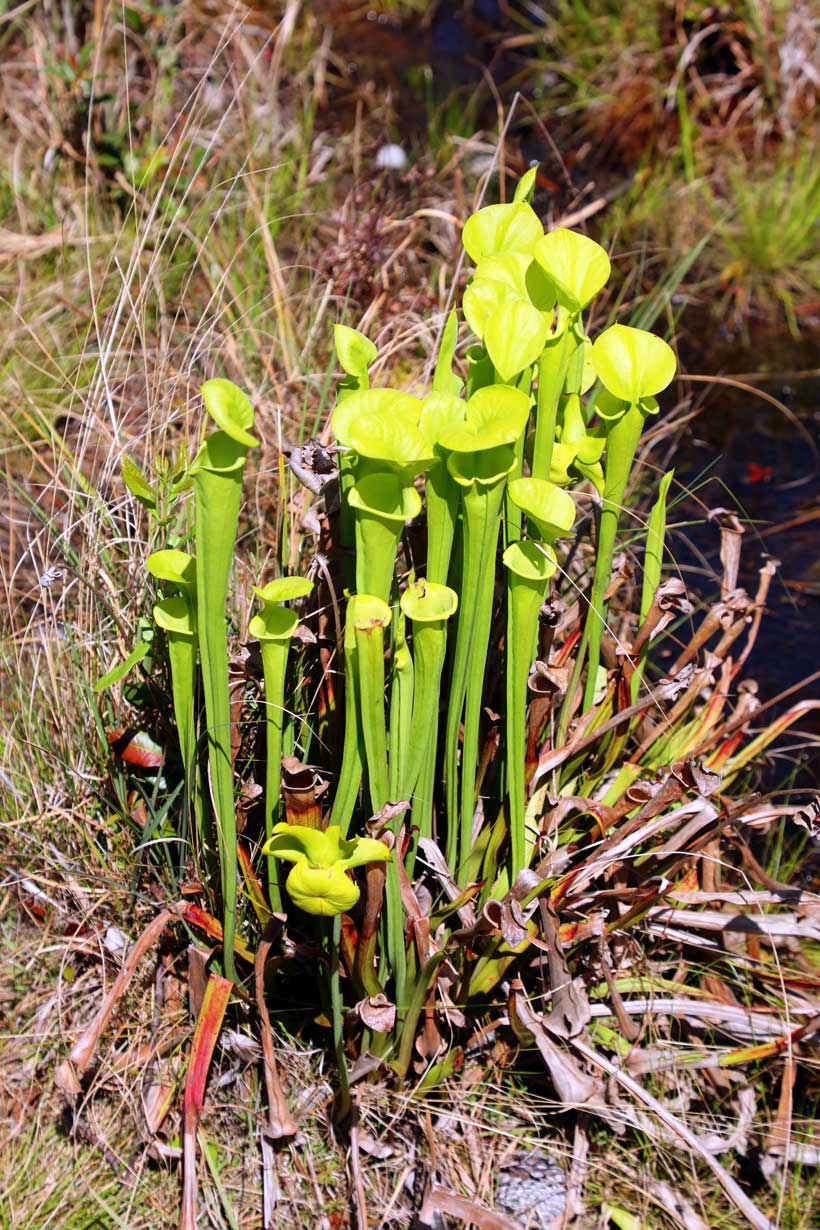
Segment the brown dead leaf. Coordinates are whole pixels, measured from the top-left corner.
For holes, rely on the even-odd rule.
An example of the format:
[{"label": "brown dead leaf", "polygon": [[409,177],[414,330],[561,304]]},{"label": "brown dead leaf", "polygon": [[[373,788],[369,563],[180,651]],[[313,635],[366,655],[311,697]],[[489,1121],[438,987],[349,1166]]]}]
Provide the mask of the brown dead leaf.
[{"label": "brown dead leaf", "polygon": [[57,1067],[54,1080],[58,1087],[70,1096],[76,1095],[80,1090],[80,1081],[90,1065],[101,1036],[111,1017],[118,1001],[127,988],[135,974],[144,955],[157,941],[168,924],[178,918],[185,906],[184,901],[161,911],[141,933],[128,953],[116,978],[94,1017],[72,1047],[67,1059]]},{"label": "brown dead leaf", "polygon": [[480,1230],[521,1230],[519,1223],[507,1216],[489,1209],[463,1196],[459,1195],[448,1188],[432,1185],[426,1195],[416,1225],[421,1230],[441,1224],[440,1219],[443,1215],[453,1217],[475,1226]]},{"label": "brown dead leaf", "polygon": [[542,897],[539,902],[543,930],[547,945],[547,956],[551,996],[551,1011],[542,1018],[544,1026],[554,1035],[565,1038],[570,1038],[581,1032],[591,1018],[591,1009],[581,980],[572,978],[564,955],[559,933],[560,928],[559,919],[548,898]]},{"label": "brown dead leaf", "polygon": [[583,1071],[574,1058],[556,1044],[547,1032],[545,1019],[534,1012],[527,998],[520,980],[516,979],[512,982],[509,1003],[509,1014],[510,1024],[519,1041],[525,1043],[534,1042],[543,1058],[558,1096],[566,1107],[605,1107],[604,1086],[600,1080]]},{"label": "brown dead leaf", "polygon": [[355,1006],[354,1010],[367,1028],[380,1033],[388,1033],[394,1028],[396,1017],[396,1007],[383,992],[361,999]]},{"label": "brown dead leaf", "polygon": [[298,1132],[298,1126],[290,1112],[280,1079],[276,1062],[271,1026],[264,993],[264,973],[273,938],[282,925],[278,919],[271,919],[258,946],[254,968],[256,1000],[260,1021],[265,1083],[268,1103],[268,1120],[265,1131],[268,1137],[275,1140],[295,1136]]}]

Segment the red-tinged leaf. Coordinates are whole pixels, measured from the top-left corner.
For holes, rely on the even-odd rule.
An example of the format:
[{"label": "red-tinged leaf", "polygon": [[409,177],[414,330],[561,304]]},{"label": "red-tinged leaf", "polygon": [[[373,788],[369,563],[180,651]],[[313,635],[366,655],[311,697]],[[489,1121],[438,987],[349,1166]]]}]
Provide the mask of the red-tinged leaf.
[{"label": "red-tinged leaf", "polygon": [[[223,930],[220,922],[200,906],[194,903],[184,902],[181,908],[181,917],[190,925],[202,931],[211,938],[221,943],[223,938]],[[239,936],[235,938],[235,953],[249,964],[253,966],[255,958],[253,953]]]},{"label": "red-tinged leaf", "polygon": [[108,732],[107,737],[110,748],[126,763],[142,768],[159,768],[164,762],[164,749],[150,738],[147,732],[119,728]]},{"label": "red-tinged leaf", "polygon": [[196,1230],[197,1181],[196,1166],[196,1135],[203,1108],[205,1087],[214,1049],[220,1033],[225,1013],[233,988],[233,982],[211,974],[196,1024],[185,1081],[183,1105],[183,1195],[179,1230]]},{"label": "red-tinged leaf", "polygon": [[261,927],[265,927],[272,916],[270,908],[267,903],[262,885],[252,865],[249,853],[240,841],[237,845],[238,860],[241,866],[246,891]]},{"label": "red-tinged leaf", "polygon": [[581,635],[580,627],[573,630],[555,655],[554,666],[563,666],[568,660],[572,651],[580,639]]},{"label": "red-tinged leaf", "polygon": [[182,912],[183,919],[191,925],[202,931],[211,938],[221,942],[223,937],[222,925],[211,915],[200,906],[194,903],[186,903]]},{"label": "red-tinged leaf", "polygon": [[739,731],[722,742],[715,752],[707,759],[706,763],[709,768],[715,770],[720,770],[727,762],[737,749],[743,743],[744,733]]},{"label": "red-tinged leaf", "polygon": [[729,762],[723,784],[727,786],[735,774],[753,760],[796,721],[809,712],[820,709],[820,700],[809,699],[800,702],[776,719],[763,731],[746,745],[742,752]]}]

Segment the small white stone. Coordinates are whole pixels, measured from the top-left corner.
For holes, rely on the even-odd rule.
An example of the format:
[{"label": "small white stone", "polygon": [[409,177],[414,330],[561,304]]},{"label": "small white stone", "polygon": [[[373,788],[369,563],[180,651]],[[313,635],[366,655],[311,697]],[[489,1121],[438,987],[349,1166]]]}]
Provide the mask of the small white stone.
[{"label": "small white stone", "polygon": [[408,161],[406,152],[400,145],[393,143],[388,143],[380,147],[376,155],[376,166],[380,169],[397,171],[402,170],[406,167]]},{"label": "small white stone", "polygon": [[106,930],[104,940],[104,946],[111,955],[116,957],[123,956],[130,943],[128,937],[117,927],[111,925]]}]

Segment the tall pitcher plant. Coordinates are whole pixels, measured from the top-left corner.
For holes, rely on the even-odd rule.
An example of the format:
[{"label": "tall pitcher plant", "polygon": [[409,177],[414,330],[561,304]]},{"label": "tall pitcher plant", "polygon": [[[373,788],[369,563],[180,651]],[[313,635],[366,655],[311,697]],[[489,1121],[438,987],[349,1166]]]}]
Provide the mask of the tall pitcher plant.
[{"label": "tall pitcher plant", "polygon": [[[432,386],[404,391],[370,384],[378,348],[354,328],[336,326],[336,353],[344,371],[330,423],[338,454],[340,509],[328,509],[329,536],[339,549],[337,586],[309,599],[312,583],[300,577],[275,578],[255,590],[261,604],[248,627],[260,646],[265,688],[265,784],[259,836],[269,908],[323,912],[305,901],[306,879],[333,882],[333,904],[324,911],[339,919],[360,898],[347,859],[316,860],[317,840],[308,833],[299,848],[283,845],[281,771],[291,640],[299,618],[286,602],[341,603],[345,626],[335,670],[344,677],[345,703],[335,709],[343,752],[333,767],[320,825],[341,845],[361,840],[369,859],[388,864],[368,872],[361,935],[335,923],[329,953],[334,1009],[341,1011],[337,961],[347,962],[353,981],[373,994],[393,992],[399,1029],[420,1017],[439,965],[416,953],[406,915],[421,853],[435,843],[457,893],[466,897],[511,885],[532,860],[541,817],[527,786],[528,739],[548,737],[528,726],[529,679],[538,655],[540,618],[552,584],[570,590],[564,571],[581,505],[593,530],[594,561],[579,596],[587,606],[556,737],[596,702],[613,556],[643,424],[675,374],[675,354],[661,338],[618,322],[589,337],[589,311],[611,274],[607,253],[589,237],[560,227],[546,233],[530,202],[534,176],[527,175],[511,204],[487,206],[466,221],[462,242],[475,267],[463,297],[463,317],[473,337],[459,364],[459,315],[451,312],[442,335]],[[156,622],[166,633],[188,806],[205,845],[209,815],[217,841],[226,975],[235,978],[238,886],[234,769],[231,752],[226,611],[246,456],[255,443],[251,401],[227,380],[203,385],[205,407],[218,430],[206,436],[191,468],[194,494],[193,554],[170,549],[153,554],[148,568],[164,587],[155,607]],[[197,744],[196,671],[201,675],[204,715]],[[281,890],[275,861],[298,861]],[[397,1068],[406,1070],[410,1052],[403,1036]]]}]

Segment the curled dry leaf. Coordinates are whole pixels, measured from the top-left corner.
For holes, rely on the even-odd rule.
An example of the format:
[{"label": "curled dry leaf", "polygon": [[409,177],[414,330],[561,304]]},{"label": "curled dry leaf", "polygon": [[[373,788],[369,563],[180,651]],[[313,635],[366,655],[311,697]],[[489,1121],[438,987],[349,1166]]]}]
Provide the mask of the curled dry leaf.
[{"label": "curled dry leaf", "polygon": [[284,801],[286,822],[320,829],[322,821],[322,812],[320,800],[328,788],[328,784],[312,767],[305,765],[295,756],[286,756],[282,762],[282,793]]},{"label": "curled dry leaf", "polygon": [[394,802],[388,802],[374,815],[365,823],[365,831],[368,836],[377,839],[381,838],[385,831],[391,828],[394,820],[407,813],[410,809],[410,803],[405,800]]},{"label": "curled dry leaf", "polygon": [[506,1215],[490,1210],[479,1204],[446,1188],[432,1185],[426,1194],[416,1225],[419,1230],[442,1225],[441,1216],[445,1215],[475,1226],[480,1230],[521,1230],[519,1223]]},{"label": "curled dry leaf", "polygon": [[298,1125],[290,1112],[285,1094],[280,1081],[275,1055],[272,1030],[264,992],[264,973],[273,938],[282,925],[273,918],[268,924],[257,950],[254,973],[257,1010],[259,1011],[265,1082],[268,1105],[268,1121],[265,1132],[268,1137],[275,1140],[295,1136],[298,1132]]},{"label": "curled dry leaf", "polygon": [[719,526],[721,535],[720,558],[723,566],[722,597],[726,597],[736,587],[740,561],[742,539],[745,529],[735,513],[731,510],[723,508],[709,509],[708,519]]},{"label": "curled dry leaf", "polygon": [[706,767],[702,759],[692,757],[684,762],[676,763],[672,768],[673,775],[677,777],[687,788],[696,790],[702,798],[708,798],[719,789],[722,779],[722,774]]},{"label": "curled dry leaf", "polygon": [[[463,895],[463,891],[457,886],[451,874],[444,857],[436,843],[430,839],[422,837],[419,841],[419,847],[427,863],[438,879],[445,894],[450,902],[456,901]],[[459,908],[457,912],[464,928],[473,928],[476,924],[476,917],[474,908],[469,901],[465,901]]]},{"label": "curled dry leaf", "polygon": [[354,1010],[356,1014],[367,1028],[380,1033],[388,1033],[394,1028],[396,1017],[396,1007],[383,992],[361,999],[355,1006]]},{"label": "curled dry leaf", "polygon": [[510,1025],[520,1041],[526,1044],[534,1042],[543,1058],[558,1096],[566,1107],[605,1107],[604,1086],[600,1080],[583,1071],[573,1056],[560,1048],[547,1033],[545,1019],[535,1013],[527,998],[521,980],[515,979],[511,985],[509,1004]]},{"label": "curled dry leaf", "polygon": [[591,1010],[582,979],[572,979],[564,954],[560,938],[559,919],[548,899],[544,897],[539,901],[543,931],[546,940],[551,996],[551,1011],[542,1018],[544,1027],[557,1037],[570,1038],[581,1032],[591,1018]]}]

